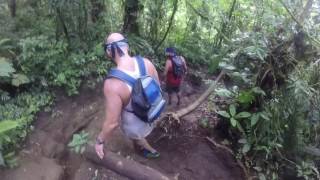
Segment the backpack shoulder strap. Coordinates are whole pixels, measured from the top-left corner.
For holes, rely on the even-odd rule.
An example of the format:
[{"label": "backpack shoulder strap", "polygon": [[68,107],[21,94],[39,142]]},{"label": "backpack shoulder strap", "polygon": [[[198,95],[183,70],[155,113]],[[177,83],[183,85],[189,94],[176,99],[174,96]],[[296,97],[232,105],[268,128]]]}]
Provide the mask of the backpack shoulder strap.
[{"label": "backpack shoulder strap", "polygon": [[112,68],[109,73],[107,77],[108,78],[113,78],[111,77],[119,79],[123,81],[132,87],[133,87],[136,80],[135,79],[124,72],[118,69],[114,68]]},{"label": "backpack shoulder strap", "polygon": [[135,57],[137,58],[136,59],[139,67],[140,75],[141,76],[145,76],[146,75],[146,71],[145,64],[143,58],[139,55]]}]

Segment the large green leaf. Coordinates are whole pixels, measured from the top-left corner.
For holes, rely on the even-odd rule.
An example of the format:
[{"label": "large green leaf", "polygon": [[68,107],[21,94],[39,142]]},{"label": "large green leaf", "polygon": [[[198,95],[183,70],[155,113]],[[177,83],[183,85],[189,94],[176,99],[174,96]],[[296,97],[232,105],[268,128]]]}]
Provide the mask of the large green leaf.
[{"label": "large green leaf", "polygon": [[18,122],[17,121],[7,120],[3,120],[5,121],[0,121],[0,134],[4,133],[5,132],[13,129],[17,127],[18,126]]},{"label": "large green leaf", "polygon": [[243,104],[248,104],[252,103],[252,102],[255,98],[252,92],[253,91],[241,91],[239,94],[239,96],[237,98],[238,101]]},{"label": "large green leaf", "polygon": [[220,62],[219,64],[219,68],[220,67],[223,69],[227,70],[232,71],[236,69],[233,65],[229,64],[228,64],[225,62]]},{"label": "large green leaf", "polygon": [[0,56],[0,78],[1,76],[6,77],[10,77],[10,74],[15,72],[15,69],[13,68],[11,63],[9,62],[4,58],[1,58]]},{"label": "large green leaf", "polygon": [[259,87],[254,87],[253,89],[252,87],[252,92],[257,93],[255,94],[260,94],[264,96],[266,96],[265,92]]},{"label": "large green leaf", "polygon": [[236,112],[236,108],[234,104],[232,104],[229,106],[229,110],[230,114],[232,117],[235,116]]},{"label": "large green leaf", "polygon": [[232,95],[233,93],[227,89],[223,88],[219,88],[215,90],[215,91],[218,96],[225,97],[232,97]]},{"label": "large green leaf", "polygon": [[244,146],[242,148],[242,153],[245,154],[248,152],[249,152],[250,148],[251,150],[251,145],[247,143],[248,144],[244,144]]},{"label": "large green leaf", "polygon": [[247,112],[242,112],[238,113],[235,117],[237,119],[245,118],[249,118],[251,115],[251,113]]},{"label": "large green leaf", "polygon": [[259,114],[253,114],[250,119],[251,121],[251,127],[255,126],[259,119]]},{"label": "large green leaf", "polygon": [[222,116],[226,118],[230,118],[232,116],[228,115],[230,114],[225,111],[218,111],[217,113]]},{"label": "large green leaf", "polygon": [[14,74],[13,76],[12,83],[11,81],[12,85],[13,85],[17,87],[23,84],[26,84],[30,82],[29,78],[25,75],[23,74]]},{"label": "large green leaf", "polygon": [[230,120],[232,126],[235,127],[236,127],[237,123],[236,119],[232,118]]}]

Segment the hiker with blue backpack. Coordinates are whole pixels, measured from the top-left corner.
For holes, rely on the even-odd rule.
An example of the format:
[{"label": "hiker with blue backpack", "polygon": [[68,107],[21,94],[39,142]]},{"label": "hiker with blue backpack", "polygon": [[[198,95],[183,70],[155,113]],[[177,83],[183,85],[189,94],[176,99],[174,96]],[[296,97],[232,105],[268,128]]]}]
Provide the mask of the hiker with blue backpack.
[{"label": "hiker with blue backpack", "polygon": [[179,107],[181,99],[180,91],[180,87],[182,83],[183,78],[187,70],[187,66],[184,57],[180,56],[178,56],[175,50],[175,48],[171,47],[169,47],[165,49],[166,61],[164,73],[166,88],[168,95],[169,102],[168,103],[170,106],[172,97],[172,93],[176,93],[177,97],[177,104]]},{"label": "hiker with blue backpack", "polygon": [[110,70],[104,82],[103,92],[105,97],[105,119],[101,131],[96,139],[95,149],[98,156],[102,159],[104,156],[104,144],[107,144],[113,130],[119,126],[126,136],[130,138],[136,146],[139,146],[143,155],[148,158],[154,158],[159,157],[160,154],[149,144],[145,138],[149,135],[155,126],[155,121],[159,117],[165,106],[165,102],[159,84],[158,74],[153,64],[147,59],[140,56],[131,57],[128,53],[129,47],[127,40],[124,36],[118,33],[111,33],[105,40],[104,49],[105,55],[111,59],[116,64],[116,68]]}]

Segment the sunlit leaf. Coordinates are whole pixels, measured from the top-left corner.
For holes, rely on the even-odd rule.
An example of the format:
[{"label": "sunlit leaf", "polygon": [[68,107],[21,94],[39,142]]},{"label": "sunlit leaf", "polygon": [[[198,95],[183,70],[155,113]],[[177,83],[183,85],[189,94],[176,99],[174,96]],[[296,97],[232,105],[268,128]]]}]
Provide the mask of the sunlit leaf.
[{"label": "sunlit leaf", "polygon": [[226,62],[221,62],[219,63],[219,67],[220,67],[224,69],[229,70],[231,71],[236,69],[237,68],[233,66],[233,65],[225,63]]},{"label": "sunlit leaf", "polygon": [[234,104],[232,104],[229,106],[229,110],[230,114],[232,117],[235,116],[236,112],[236,108]]},{"label": "sunlit leaf", "polygon": [[239,94],[239,96],[237,98],[238,101],[243,104],[247,104],[252,103],[255,98],[252,92],[250,91],[241,91]]},{"label": "sunlit leaf", "polygon": [[261,112],[263,113],[259,113],[260,117],[262,117],[264,119],[269,121],[270,120],[269,116],[265,113]]},{"label": "sunlit leaf", "polygon": [[242,149],[242,153],[245,154],[248,152],[249,152],[250,148],[251,150],[251,145],[247,143],[246,145],[245,143]]},{"label": "sunlit leaf", "polygon": [[235,120],[232,116],[230,120],[232,126],[235,127],[236,127],[237,123],[236,118]]},{"label": "sunlit leaf", "polygon": [[259,119],[259,115],[257,114],[253,114],[250,119],[251,121],[251,127],[255,126]]},{"label": "sunlit leaf", "polygon": [[0,121],[0,134],[4,133],[5,132],[13,129],[17,127],[18,126],[18,122],[17,121],[7,120],[2,120],[4,121]]},{"label": "sunlit leaf", "polygon": [[216,89],[215,91],[218,96],[225,97],[232,97],[232,95],[233,93],[227,89],[223,88],[218,88],[220,89]]},{"label": "sunlit leaf", "polygon": [[226,118],[230,118],[232,116],[228,115],[230,114],[225,111],[218,111],[217,113],[222,116]]},{"label": "sunlit leaf", "polygon": [[257,94],[260,94],[264,96],[266,95],[264,91],[259,87],[254,87],[253,89],[252,87],[252,91]]},{"label": "sunlit leaf", "polygon": [[247,112],[241,112],[236,115],[235,116],[236,120],[237,119],[247,118],[251,116],[251,113]]},{"label": "sunlit leaf", "polygon": [[15,70],[10,62],[9,62],[4,58],[0,57],[0,78],[1,76],[6,77],[10,77],[10,74],[15,72]]},{"label": "sunlit leaf", "polygon": [[28,77],[26,75],[22,74],[14,74],[13,77],[12,81],[12,85],[16,86],[17,87],[23,84],[29,83],[30,81]]}]

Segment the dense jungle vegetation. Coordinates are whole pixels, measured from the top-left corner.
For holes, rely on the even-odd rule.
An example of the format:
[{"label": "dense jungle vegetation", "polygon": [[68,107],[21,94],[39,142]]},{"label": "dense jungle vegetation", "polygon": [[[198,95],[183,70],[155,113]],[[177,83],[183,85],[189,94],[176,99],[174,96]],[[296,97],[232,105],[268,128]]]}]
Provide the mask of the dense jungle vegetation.
[{"label": "dense jungle vegetation", "polygon": [[[261,179],[280,179],[284,175],[306,179],[320,179],[320,18],[320,1],[316,0],[197,0],[193,1],[183,0],[114,0],[0,0],[0,166],[13,167],[17,165],[16,154],[22,146],[25,138],[34,128],[32,124],[38,111],[48,111],[56,96],[53,90],[62,89],[70,96],[76,95],[82,83],[94,86],[102,81],[112,63],[105,59],[102,46],[104,38],[109,32],[123,32],[128,38],[132,54],[140,54],[152,60],[160,71],[164,66],[164,47],[175,46],[180,54],[184,56],[191,67],[204,74],[215,75],[222,71],[226,73],[224,80],[232,85],[216,89],[216,94],[225,100],[226,105],[218,108],[217,112],[227,124],[229,136],[234,152],[252,174]],[[216,111],[211,106],[209,110]]]}]

